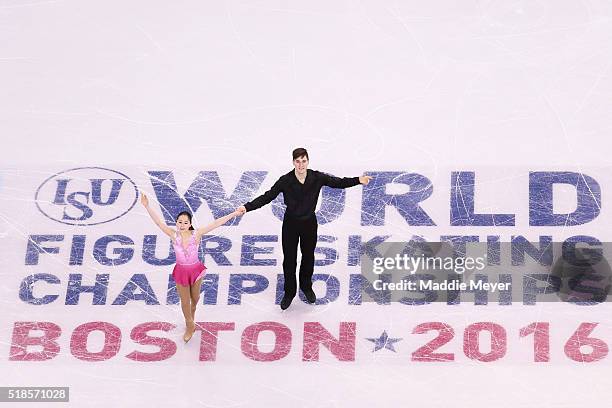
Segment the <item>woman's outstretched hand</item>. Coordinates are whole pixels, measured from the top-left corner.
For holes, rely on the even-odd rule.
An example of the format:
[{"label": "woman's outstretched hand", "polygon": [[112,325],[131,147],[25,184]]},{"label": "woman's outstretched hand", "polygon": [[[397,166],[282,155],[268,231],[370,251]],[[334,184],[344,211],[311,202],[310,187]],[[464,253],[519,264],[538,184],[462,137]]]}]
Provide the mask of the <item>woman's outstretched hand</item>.
[{"label": "woman's outstretched hand", "polygon": [[141,193],[141,202],[144,207],[147,207],[149,203],[148,199],[146,195],[147,194]]},{"label": "woman's outstretched hand", "polygon": [[238,212],[238,215],[244,215],[247,211],[244,205],[241,206],[236,209],[236,212]]}]

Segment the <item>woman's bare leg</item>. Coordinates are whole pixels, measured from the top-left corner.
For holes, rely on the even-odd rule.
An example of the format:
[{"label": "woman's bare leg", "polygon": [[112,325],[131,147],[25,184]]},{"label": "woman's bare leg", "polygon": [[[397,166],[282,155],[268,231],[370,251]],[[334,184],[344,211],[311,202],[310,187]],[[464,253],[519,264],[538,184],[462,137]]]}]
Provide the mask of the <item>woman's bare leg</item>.
[{"label": "woman's bare leg", "polygon": [[199,278],[190,288],[191,313],[192,319],[195,323],[195,312],[200,298],[200,294],[202,282],[202,278]]},{"label": "woman's bare leg", "polygon": [[176,284],[177,291],[180,299],[181,307],[184,317],[185,317],[186,329],[184,336],[184,341],[188,341],[191,337],[195,329],[195,325],[193,319],[193,315],[191,311],[191,302],[190,287],[178,284]]}]

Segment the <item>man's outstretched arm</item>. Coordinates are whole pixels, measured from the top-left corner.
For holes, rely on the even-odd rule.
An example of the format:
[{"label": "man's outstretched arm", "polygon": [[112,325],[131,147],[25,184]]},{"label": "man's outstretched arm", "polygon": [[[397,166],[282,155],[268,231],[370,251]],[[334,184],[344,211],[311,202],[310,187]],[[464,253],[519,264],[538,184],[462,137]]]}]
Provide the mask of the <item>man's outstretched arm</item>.
[{"label": "man's outstretched arm", "polygon": [[370,176],[351,177],[347,177],[341,178],[332,176],[324,173],[320,173],[323,180],[323,184],[330,187],[337,188],[346,188],[354,186],[361,184],[368,184],[372,177]]},{"label": "man's outstretched arm", "polygon": [[282,178],[279,178],[270,189],[263,194],[257,197],[249,202],[238,208],[238,210],[243,214],[248,211],[252,211],[257,209],[269,203],[278,196],[279,193],[282,192]]}]

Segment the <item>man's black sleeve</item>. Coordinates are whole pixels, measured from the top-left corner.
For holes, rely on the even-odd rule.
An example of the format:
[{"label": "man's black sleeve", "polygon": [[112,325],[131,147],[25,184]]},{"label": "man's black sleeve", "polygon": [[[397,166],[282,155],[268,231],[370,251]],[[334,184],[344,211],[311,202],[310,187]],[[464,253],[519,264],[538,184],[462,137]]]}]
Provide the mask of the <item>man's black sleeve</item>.
[{"label": "man's black sleeve", "polygon": [[335,188],[346,188],[355,186],[360,184],[359,177],[348,177],[340,178],[336,177],[323,173],[319,172],[320,176],[323,180],[323,185]]},{"label": "man's black sleeve", "polygon": [[244,205],[247,211],[252,211],[257,209],[269,203],[278,196],[280,192],[282,192],[283,183],[283,179],[281,176],[268,191],[249,202]]}]

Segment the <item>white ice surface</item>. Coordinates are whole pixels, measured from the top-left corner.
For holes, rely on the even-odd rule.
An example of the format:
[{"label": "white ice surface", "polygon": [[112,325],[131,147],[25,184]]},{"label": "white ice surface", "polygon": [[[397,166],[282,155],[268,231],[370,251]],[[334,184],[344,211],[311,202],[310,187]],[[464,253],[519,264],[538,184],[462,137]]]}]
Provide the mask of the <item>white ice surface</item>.
[{"label": "white ice surface", "polygon": [[[554,303],[533,306],[483,307],[347,305],[347,277],[359,268],[345,266],[348,235],[388,234],[399,240],[420,234],[432,239],[447,234],[554,236],[558,241],[579,233],[611,241],[609,209],[612,78],[612,5],[605,1],[458,1],[404,2],[366,0],[359,2],[228,1],[224,2],[4,1],[0,2],[0,271],[0,386],[71,386],[71,406],[339,407],[392,406],[548,407],[605,406],[611,397],[609,356],[598,363],[580,364],[567,359],[562,346],[581,322],[600,322],[595,335],[612,344],[609,303],[590,308]],[[186,189],[199,171],[218,171],[229,193],[244,171],[268,171],[259,193],[291,167],[290,150],[301,145],[310,149],[310,167],[349,177],[367,171],[419,172],[433,180],[434,194],[422,205],[438,226],[412,228],[391,208],[382,227],[360,226],[361,186],[348,190],[343,216],[318,231],[338,238],[339,262],[314,271],[340,277],[341,299],[329,305],[308,306],[298,300],[284,313],[274,303],[275,275],[281,271],[281,243],[273,244],[277,267],[240,267],[240,244],[243,235],[280,234],[280,224],[268,206],[246,216],[239,225],[216,231],[232,240],[231,267],[217,267],[210,258],[204,261],[220,278],[219,303],[198,308],[198,320],[236,322],[236,329],[220,336],[216,362],[198,362],[199,336],[183,346],[180,308],[165,305],[165,287],[170,267],[151,267],[138,258],[120,267],[101,267],[91,256],[92,241],[111,233],[133,237],[137,255],[142,252],[142,236],[158,232],[139,205],[114,222],[88,227],[66,226],[43,216],[35,206],[35,192],[47,177],[74,167],[97,166],[125,172],[145,191],[153,191],[146,171],[173,170],[180,192]],[[528,171],[583,171],[601,183],[602,212],[593,222],[577,227],[533,228],[528,223]],[[475,170],[478,180],[476,210],[516,214],[516,227],[450,227],[448,198],[451,171]],[[62,327],[61,354],[45,362],[9,361],[13,324],[17,321],[51,321]],[[317,320],[336,335],[339,321],[357,321],[355,362],[339,362],[323,347],[319,363],[301,361],[302,325]],[[77,325],[91,321],[107,321],[122,329],[121,349],[116,357],[103,362],[84,362],[70,354],[70,334]],[[251,362],[240,350],[241,333],[249,324],[275,321],[290,327],[293,337],[291,353],[279,362]],[[508,331],[508,354],[491,364],[468,360],[463,353],[462,336],[466,324],[494,320]],[[129,340],[131,328],[147,321],[166,321],[178,326],[166,336],[177,342],[177,353],[166,361],[139,364],[124,357],[135,349],[147,350]],[[410,334],[417,323],[443,321],[455,328],[455,338],[439,351],[456,353],[456,361],[447,363],[411,362],[410,354],[435,336]],[[91,295],[83,295],[78,305],[64,305],[67,274],[111,273],[107,305],[91,306]],[[229,273],[259,273],[270,277],[270,287],[260,294],[246,295],[242,305],[226,305]],[[36,287],[61,296],[50,305],[31,305],[19,300],[21,279],[33,273],[53,273],[63,284]],[[133,273],[145,273],[161,302],[151,307],[136,301],[118,307],[110,304]],[[534,364],[530,340],[518,338],[518,329],[538,320],[551,323],[551,362]],[[36,267],[23,264],[29,234],[65,234],[59,255],[43,255]],[[68,267],[69,241],[74,234],[86,234],[88,244],[84,266]],[[403,340],[375,353],[369,340],[384,332]],[[560,191],[559,211],[572,211],[571,192]],[[213,220],[205,204],[195,216],[199,225]],[[261,336],[261,350],[271,350],[271,337]]]}]

